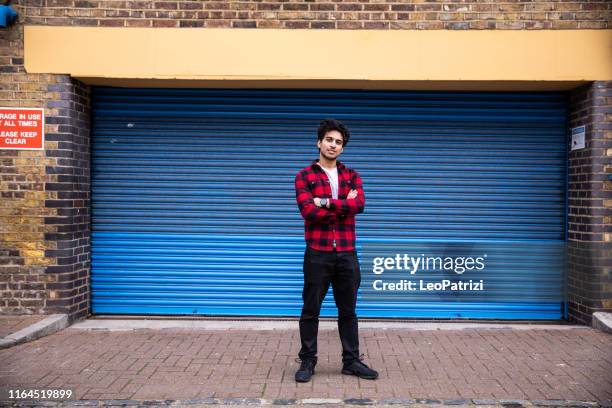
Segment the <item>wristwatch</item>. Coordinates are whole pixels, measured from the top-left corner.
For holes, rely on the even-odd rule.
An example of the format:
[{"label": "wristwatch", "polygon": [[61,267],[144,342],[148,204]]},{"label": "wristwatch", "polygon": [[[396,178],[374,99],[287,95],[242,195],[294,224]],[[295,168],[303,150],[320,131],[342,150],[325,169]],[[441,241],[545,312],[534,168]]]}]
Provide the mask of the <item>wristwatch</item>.
[{"label": "wristwatch", "polygon": [[327,207],[328,199],[326,198],[322,198],[320,201],[320,206],[323,207]]}]

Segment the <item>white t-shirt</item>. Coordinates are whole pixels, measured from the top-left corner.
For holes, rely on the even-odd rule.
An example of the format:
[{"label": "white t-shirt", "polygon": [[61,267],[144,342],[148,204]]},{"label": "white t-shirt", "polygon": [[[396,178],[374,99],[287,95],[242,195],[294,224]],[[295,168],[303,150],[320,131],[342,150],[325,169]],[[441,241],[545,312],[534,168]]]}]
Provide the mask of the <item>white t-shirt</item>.
[{"label": "white t-shirt", "polygon": [[338,174],[337,167],[334,167],[334,168],[330,170],[318,163],[320,167],[324,170],[328,177],[330,181],[330,185],[332,193],[332,198],[334,199],[338,199]]}]

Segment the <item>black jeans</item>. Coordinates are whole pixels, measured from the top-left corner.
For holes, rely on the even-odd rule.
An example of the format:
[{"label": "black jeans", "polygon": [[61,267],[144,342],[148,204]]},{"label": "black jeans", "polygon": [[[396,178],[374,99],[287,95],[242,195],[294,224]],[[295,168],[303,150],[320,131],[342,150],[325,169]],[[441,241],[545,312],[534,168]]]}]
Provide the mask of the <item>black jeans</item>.
[{"label": "black jeans", "polygon": [[343,351],[342,356],[343,364],[359,359],[358,321],[355,313],[357,294],[361,279],[358,259],[355,251],[318,251],[307,247],[304,257],[303,273],[304,277],[304,285],[302,297],[304,302],[299,324],[301,341],[300,359],[317,361],[317,341],[319,318],[321,305],[331,282],[335,303],[338,309],[338,328]]}]

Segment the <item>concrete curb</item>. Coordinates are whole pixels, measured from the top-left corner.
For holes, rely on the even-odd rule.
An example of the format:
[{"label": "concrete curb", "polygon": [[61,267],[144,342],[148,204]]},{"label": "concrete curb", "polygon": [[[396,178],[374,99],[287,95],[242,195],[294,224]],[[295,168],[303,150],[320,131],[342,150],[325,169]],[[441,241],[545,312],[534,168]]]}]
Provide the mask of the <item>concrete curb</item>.
[{"label": "concrete curb", "polygon": [[453,408],[489,408],[552,408],[556,407],[571,408],[608,408],[612,406],[612,402],[606,401],[602,403],[587,401],[557,400],[535,400],[531,401],[523,400],[469,399],[454,399],[448,400],[391,398],[378,400],[353,398],[349,399],[315,398],[301,399],[276,399],[272,400],[255,398],[221,398],[205,397],[186,400],[75,400],[53,401],[46,400],[22,401],[0,401],[5,407],[39,407],[43,406],[56,407],[186,407],[194,408],[203,407],[219,408],[224,407],[257,406],[286,407],[339,407],[374,406],[420,408],[446,407]]},{"label": "concrete curb", "polygon": [[[262,320],[250,321],[192,320],[176,320],[171,319],[163,320],[156,319],[152,320],[143,319],[139,320],[127,319],[101,319],[92,318],[73,324],[69,329],[74,330],[104,330],[113,331],[150,330],[259,330],[267,331],[272,330],[293,330],[298,328],[298,321],[266,321]],[[390,330],[394,329],[417,330],[480,330],[484,329],[495,330],[578,330],[593,330],[590,327],[564,324],[517,324],[462,322],[441,322],[437,323],[425,322],[372,322],[364,320],[359,322],[359,328],[365,330]],[[337,321],[320,321],[319,330],[337,329]]]},{"label": "concrete curb", "polygon": [[593,314],[592,320],[592,324],[593,328],[603,331],[607,333],[612,334],[612,313],[598,312]]},{"label": "concrete curb", "polygon": [[50,315],[44,319],[25,328],[0,339],[0,349],[12,347],[12,346],[34,340],[54,333],[68,327],[68,314],[53,314],[55,315]]}]

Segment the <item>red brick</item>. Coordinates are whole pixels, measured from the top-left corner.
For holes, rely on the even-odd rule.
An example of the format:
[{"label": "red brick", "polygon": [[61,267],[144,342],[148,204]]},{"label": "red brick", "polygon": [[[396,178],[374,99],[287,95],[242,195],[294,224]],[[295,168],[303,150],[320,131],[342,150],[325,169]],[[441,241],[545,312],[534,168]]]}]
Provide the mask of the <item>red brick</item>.
[{"label": "red brick", "polygon": [[178,27],[180,21],[176,20],[153,20],[153,27]]},{"label": "red brick", "polygon": [[309,24],[309,22],[305,21],[285,21],[283,25],[287,28],[300,29],[308,28]]},{"label": "red brick", "polygon": [[100,20],[100,26],[105,27],[122,27],[126,25],[124,20],[111,19],[109,20]]}]

